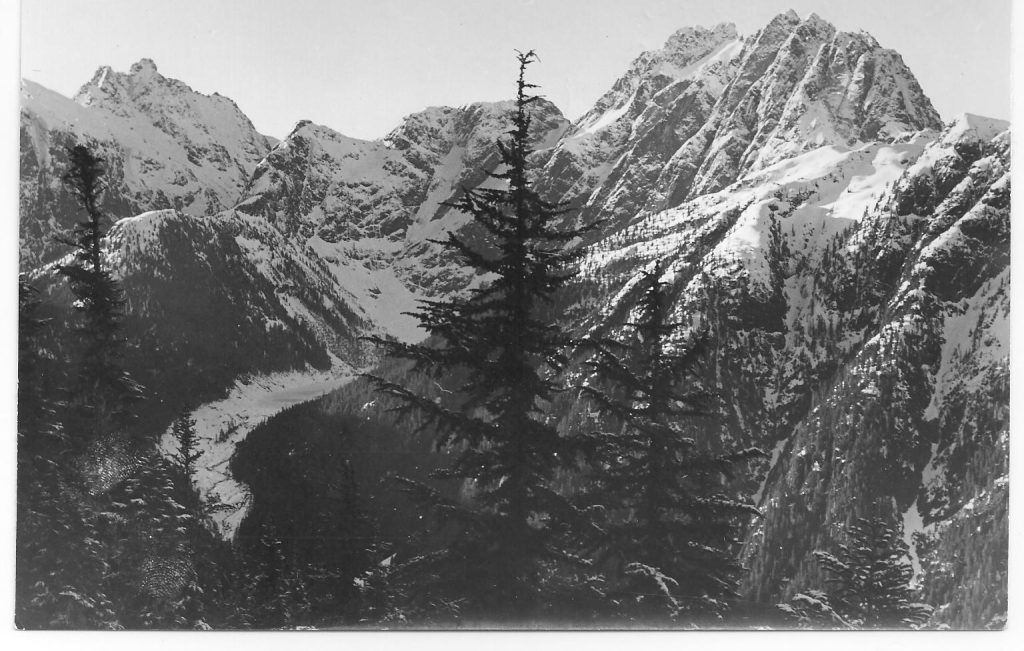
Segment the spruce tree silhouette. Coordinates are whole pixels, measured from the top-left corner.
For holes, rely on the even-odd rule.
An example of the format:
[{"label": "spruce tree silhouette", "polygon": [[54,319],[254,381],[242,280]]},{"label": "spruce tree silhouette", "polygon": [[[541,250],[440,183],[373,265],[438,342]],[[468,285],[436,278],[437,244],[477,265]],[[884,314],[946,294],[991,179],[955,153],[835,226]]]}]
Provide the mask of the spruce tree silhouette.
[{"label": "spruce tree silhouette", "polygon": [[617,615],[648,622],[667,621],[695,622],[703,618],[721,616],[734,596],[740,568],[734,545],[742,519],[759,514],[755,506],[726,491],[722,478],[732,478],[741,462],[765,454],[756,447],[715,455],[700,451],[685,425],[710,414],[710,395],[699,383],[699,363],[705,350],[705,339],[698,335],[689,342],[670,341],[684,324],[670,321],[669,286],[662,280],[665,270],[660,260],[640,275],[641,296],[635,322],[625,324],[631,334],[626,344],[611,340],[593,343],[597,353],[590,365],[593,377],[580,391],[591,400],[613,430],[595,434],[591,482],[581,498],[591,511],[598,513],[598,534],[584,541],[587,549],[607,576],[607,594]]},{"label": "spruce tree silhouette", "polygon": [[536,615],[540,607],[557,599],[550,565],[576,560],[562,544],[564,530],[578,515],[567,500],[548,486],[556,470],[576,462],[571,441],[560,436],[543,411],[560,387],[555,377],[567,361],[562,352],[577,342],[555,322],[542,316],[542,309],[568,279],[579,251],[567,245],[585,230],[568,228],[559,222],[565,207],[542,200],[529,182],[531,106],[540,99],[525,80],[526,67],[537,58],[532,51],[518,54],[519,70],[515,108],[508,138],[497,143],[501,159],[498,171],[490,174],[501,186],[467,189],[450,206],[471,216],[478,245],[452,232],[442,243],[490,280],[457,298],[422,302],[416,317],[438,345],[417,345],[374,339],[389,355],[414,361],[414,370],[438,378],[461,378],[451,403],[438,401],[383,378],[370,377],[379,390],[400,400],[402,413],[422,416],[422,428],[437,432],[436,447],[451,450],[452,463],[432,473],[435,479],[452,480],[473,490],[472,500],[446,499],[435,487],[405,480],[403,486],[437,516],[440,525],[458,530],[445,548],[422,556],[400,568],[431,595],[437,607],[446,606],[466,617],[522,621]]}]

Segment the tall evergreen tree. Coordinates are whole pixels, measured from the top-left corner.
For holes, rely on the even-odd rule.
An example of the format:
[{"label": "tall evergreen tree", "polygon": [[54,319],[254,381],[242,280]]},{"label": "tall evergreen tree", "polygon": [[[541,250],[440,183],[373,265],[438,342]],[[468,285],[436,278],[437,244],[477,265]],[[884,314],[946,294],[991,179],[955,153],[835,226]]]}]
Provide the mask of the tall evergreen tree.
[{"label": "tall evergreen tree", "polygon": [[599,534],[586,542],[598,566],[606,572],[608,597],[614,601],[620,614],[629,618],[690,620],[721,614],[733,596],[740,567],[736,558],[735,540],[741,520],[758,513],[752,505],[726,492],[721,479],[732,478],[736,464],[764,453],[755,448],[718,455],[700,451],[685,426],[707,412],[710,395],[700,388],[698,370],[704,347],[702,338],[680,352],[673,352],[670,338],[683,324],[671,323],[666,283],[661,280],[664,270],[659,262],[641,273],[642,292],[636,321],[625,325],[633,334],[625,345],[614,341],[594,342],[593,380],[581,389],[613,428],[611,432],[597,433],[591,485],[583,493],[584,502],[598,515]]},{"label": "tall evergreen tree", "polygon": [[444,549],[421,557],[409,569],[439,603],[455,604],[464,615],[495,619],[532,617],[552,597],[551,565],[570,559],[558,538],[574,513],[567,501],[548,486],[556,470],[575,462],[571,446],[545,417],[544,408],[560,388],[554,377],[566,361],[561,352],[575,342],[559,325],[540,316],[541,310],[570,276],[570,266],[579,256],[567,244],[583,232],[558,226],[563,207],[541,200],[528,179],[530,106],[539,99],[525,80],[526,67],[536,58],[533,51],[520,55],[516,105],[508,138],[497,143],[503,165],[491,177],[502,182],[501,187],[468,189],[451,206],[473,217],[473,227],[483,234],[475,245],[452,232],[443,243],[488,278],[483,287],[453,299],[423,302],[416,316],[438,344],[430,347],[375,339],[391,356],[413,360],[416,370],[434,377],[459,378],[452,403],[436,401],[405,386],[377,377],[371,378],[382,391],[399,399],[402,412],[422,415],[423,427],[437,431],[436,446],[451,450],[451,464],[433,473],[433,478],[458,481],[473,493],[472,499],[445,499],[436,489],[410,481],[405,486],[434,511],[442,523],[459,531]]},{"label": "tall evergreen tree", "polygon": [[813,553],[827,576],[828,591],[813,591],[796,595],[789,603],[780,605],[783,612],[802,625],[847,628],[886,629],[917,628],[927,622],[933,611],[932,606],[914,601],[915,591],[911,584],[913,569],[908,557],[908,548],[900,529],[879,518],[858,518],[845,529],[849,542],[839,544],[835,554],[819,550]]},{"label": "tall evergreen tree", "polygon": [[[112,514],[102,492],[120,472],[110,470],[118,463],[92,445],[114,429],[113,391],[100,388],[119,383],[122,396],[135,395],[138,387],[114,363],[118,350],[116,335],[120,308],[119,287],[102,266],[103,223],[99,203],[102,192],[103,165],[82,146],[69,150],[69,167],[64,180],[87,214],[75,228],[73,261],[58,271],[69,280],[77,311],[81,314],[79,358],[65,360],[60,345],[53,352],[58,354],[41,375],[38,334],[41,324],[34,315],[38,301],[23,282],[21,312],[19,418],[19,474],[18,625],[29,628],[119,628],[122,620],[111,592],[123,526],[108,519]],[[42,375],[56,376],[65,382],[63,399],[53,398],[53,385],[45,388]],[[77,363],[77,374],[67,374],[64,368]]]},{"label": "tall evergreen tree", "polygon": [[81,316],[77,327],[82,343],[76,380],[69,396],[70,419],[67,425],[74,442],[80,448],[123,427],[130,414],[129,406],[141,396],[141,389],[120,365],[124,349],[121,325],[125,300],[119,284],[104,264],[102,248],[107,220],[101,208],[105,170],[103,162],[92,154],[88,148],[79,145],[69,149],[69,168],[64,176],[65,185],[78,200],[86,217],[75,225],[72,238],[65,240],[74,250],[71,263],[60,266],[59,273],[67,279],[75,299],[74,306]]}]

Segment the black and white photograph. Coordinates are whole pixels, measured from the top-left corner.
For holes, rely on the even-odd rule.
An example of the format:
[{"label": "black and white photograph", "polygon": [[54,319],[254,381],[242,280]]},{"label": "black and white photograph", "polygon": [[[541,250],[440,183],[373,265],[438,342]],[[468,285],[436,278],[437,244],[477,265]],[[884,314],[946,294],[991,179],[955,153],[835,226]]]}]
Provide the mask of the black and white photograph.
[{"label": "black and white photograph", "polygon": [[22,0],[12,13],[12,119],[7,121],[8,248],[9,420],[13,596],[7,628],[25,646],[41,631],[333,631],[326,644],[345,644],[348,633],[393,631],[672,631],[674,646],[709,631],[829,631],[821,645],[855,631],[898,631],[918,643],[926,631],[1005,631],[1010,597],[1011,14],[1022,8],[1009,0],[289,0]]}]

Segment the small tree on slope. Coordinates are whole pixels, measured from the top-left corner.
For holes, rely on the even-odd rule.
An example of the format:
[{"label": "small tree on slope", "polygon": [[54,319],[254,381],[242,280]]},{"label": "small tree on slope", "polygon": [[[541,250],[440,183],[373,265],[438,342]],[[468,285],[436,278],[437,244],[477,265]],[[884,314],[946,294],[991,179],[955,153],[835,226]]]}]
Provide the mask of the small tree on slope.
[{"label": "small tree on slope", "polygon": [[445,549],[420,557],[401,569],[425,587],[435,602],[447,604],[467,615],[492,619],[522,619],[536,616],[539,607],[554,600],[551,565],[574,559],[558,541],[576,512],[547,484],[557,469],[575,462],[571,446],[546,419],[543,409],[559,388],[552,377],[566,361],[560,353],[574,342],[558,325],[539,316],[541,309],[569,278],[568,267],[578,256],[566,246],[583,231],[555,227],[561,207],[541,200],[528,181],[530,105],[540,98],[529,94],[524,70],[535,57],[532,51],[521,55],[516,105],[508,140],[497,142],[504,170],[490,175],[507,187],[469,189],[451,206],[471,215],[486,244],[477,246],[452,233],[444,244],[489,278],[482,288],[471,290],[466,297],[424,302],[416,317],[439,344],[435,347],[376,340],[390,355],[415,361],[415,369],[436,378],[463,378],[454,406],[435,401],[401,385],[374,377],[378,389],[399,399],[402,413],[423,415],[423,427],[437,431],[436,446],[452,450],[452,464],[433,473],[435,479],[455,480],[475,492],[471,500],[448,500],[431,487],[407,481],[404,486],[436,514],[441,523],[460,531]]},{"label": "small tree on slope", "polygon": [[597,435],[597,453],[590,487],[584,492],[584,499],[599,516],[600,535],[588,541],[589,549],[607,576],[609,597],[615,601],[619,613],[630,618],[694,621],[701,617],[720,615],[734,595],[735,583],[741,568],[735,556],[735,540],[741,520],[759,513],[752,505],[726,493],[721,478],[731,478],[734,466],[763,452],[755,448],[715,456],[699,451],[693,439],[686,435],[684,424],[706,413],[707,393],[700,389],[697,374],[703,339],[679,353],[669,351],[669,337],[682,325],[669,322],[668,299],[660,262],[650,271],[642,271],[638,321],[626,325],[634,334],[627,345],[609,341],[598,344],[596,360],[591,365],[595,379],[581,390],[618,431]]},{"label": "small tree on slope", "polygon": [[192,483],[196,468],[195,464],[204,452],[198,448],[198,436],[196,430],[196,421],[184,408],[171,425],[171,434],[178,447],[170,458],[179,476],[182,485],[180,501],[188,507],[197,519],[202,519],[205,514],[201,508],[201,502],[198,492],[193,488]]},{"label": "small tree on slope", "polygon": [[778,606],[783,612],[803,625],[848,628],[890,629],[917,628],[927,622],[933,610],[929,605],[913,602],[914,590],[910,585],[914,570],[908,560],[908,548],[898,528],[890,526],[885,520],[859,518],[845,529],[850,543],[838,545],[836,554],[820,551],[813,552],[820,565],[829,576],[825,581],[829,586],[828,594],[817,591],[798,594],[789,603]]}]

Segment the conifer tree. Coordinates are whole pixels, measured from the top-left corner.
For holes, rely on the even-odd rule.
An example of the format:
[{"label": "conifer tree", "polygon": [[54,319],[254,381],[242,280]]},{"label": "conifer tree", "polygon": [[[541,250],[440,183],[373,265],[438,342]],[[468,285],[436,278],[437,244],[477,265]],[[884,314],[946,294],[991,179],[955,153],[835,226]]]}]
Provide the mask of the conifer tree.
[{"label": "conifer tree", "polygon": [[535,58],[533,51],[519,55],[518,90],[509,138],[497,142],[502,164],[491,177],[502,182],[500,187],[467,189],[451,206],[472,216],[478,244],[453,233],[442,243],[489,279],[482,287],[450,300],[423,301],[416,316],[438,345],[413,345],[374,339],[390,356],[412,360],[415,370],[436,378],[459,378],[451,402],[436,401],[401,384],[372,377],[379,390],[398,399],[403,414],[422,416],[422,426],[437,432],[436,446],[451,450],[451,464],[432,473],[435,479],[454,480],[473,492],[472,499],[447,499],[433,487],[407,481],[404,486],[437,515],[441,524],[459,531],[444,549],[424,555],[405,568],[440,608],[451,607],[464,615],[497,619],[527,619],[554,598],[551,565],[571,559],[558,540],[575,513],[567,501],[548,486],[555,471],[575,462],[571,445],[545,417],[544,408],[560,388],[554,377],[566,361],[561,352],[575,342],[564,330],[540,312],[570,276],[570,266],[579,256],[567,244],[583,232],[557,225],[563,207],[540,199],[528,177],[530,106],[541,98],[529,92],[535,86],[525,81],[526,68]]},{"label": "conifer tree", "polygon": [[143,457],[132,473],[97,501],[113,516],[103,518],[106,528],[102,539],[111,549],[111,572],[107,578],[108,592],[120,616],[121,625],[128,628],[176,628],[187,626],[185,613],[190,597],[190,588],[196,584],[188,535],[192,517],[187,508],[177,500],[176,470],[170,461],[153,454]]},{"label": "conifer tree", "polygon": [[205,515],[202,510],[199,495],[192,485],[192,479],[195,475],[196,461],[203,456],[203,451],[197,448],[198,438],[195,428],[197,423],[187,410],[183,410],[173,422],[171,428],[171,435],[178,446],[170,458],[178,474],[180,487],[179,492],[181,501],[190,511],[199,523]]},{"label": "conifer tree", "polygon": [[229,546],[217,538],[211,518],[212,514],[224,506],[211,497],[209,501],[204,501],[193,483],[196,471],[196,463],[204,454],[199,448],[196,421],[185,407],[171,425],[171,435],[177,445],[168,461],[171,477],[173,502],[181,507],[171,512],[175,528],[168,536],[179,540],[180,555],[188,558],[191,568],[176,604],[178,621],[191,628],[199,628],[217,622],[216,610],[224,605],[216,602],[225,598],[225,592],[230,589],[228,568],[236,562]]},{"label": "conifer tree", "polygon": [[826,581],[829,587],[826,592],[814,591],[798,594],[788,603],[779,606],[782,611],[802,625],[848,628],[887,629],[917,628],[927,622],[933,611],[930,605],[914,602],[913,569],[908,557],[908,546],[902,538],[900,529],[879,518],[859,518],[846,528],[849,543],[838,544],[836,554],[818,550],[813,553],[828,577]]},{"label": "conifer tree", "polygon": [[39,316],[40,301],[38,290],[33,287],[24,274],[19,276],[18,365],[18,435],[20,452],[35,453],[53,443],[46,438],[59,435],[59,429],[53,425],[55,404],[53,400],[47,396],[43,383],[46,372],[42,367],[42,360],[40,352],[41,336],[50,321]]},{"label": "conifer tree", "polygon": [[17,539],[16,624],[23,628],[115,628],[119,626],[117,614],[107,592],[106,580],[110,573],[110,551],[102,539],[102,525],[98,520],[92,503],[82,486],[78,465],[82,447],[73,446],[64,420],[58,415],[65,411],[66,403],[56,396],[56,384],[68,379],[64,370],[68,363],[59,347],[44,353],[45,330],[53,327],[53,323],[38,316],[40,304],[38,293],[23,276],[20,281],[19,308],[18,506]]},{"label": "conifer tree", "polygon": [[68,430],[79,449],[99,438],[121,428],[130,416],[129,406],[141,396],[141,389],[120,365],[124,344],[120,331],[125,300],[119,284],[104,263],[102,252],[106,221],[100,204],[104,188],[105,165],[85,147],[80,145],[69,149],[69,168],[64,177],[65,185],[78,200],[86,217],[75,225],[72,239],[63,240],[74,248],[72,262],[59,268],[59,273],[67,279],[75,299],[74,306],[81,316],[77,329],[81,337],[82,345],[76,380],[69,397],[70,418]]},{"label": "conifer tree", "polygon": [[57,369],[44,368],[41,350],[43,331],[53,323],[38,316],[40,303],[37,292],[23,276],[19,284],[19,364],[18,409],[16,582],[15,621],[19,628],[66,628],[71,627],[110,628],[116,625],[116,618],[102,585],[107,566],[94,523],[77,499],[73,499],[66,487],[72,475],[67,441],[56,414],[59,404],[46,390],[44,376]]},{"label": "conifer tree", "polygon": [[[66,438],[55,414],[60,404],[47,392],[46,376],[56,370],[46,366],[42,349],[43,332],[51,325],[51,320],[39,317],[40,300],[38,292],[22,274],[19,278],[18,367],[17,451],[19,495],[29,495],[36,491],[57,489],[59,471],[65,456]],[[19,500],[19,507],[32,502]]]},{"label": "conifer tree", "polygon": [[593,342],[597,353],[591,365],[593,380],[581,389],[613,427],[611,432],[597,433],[590,487],[584,491],[583,499],[598,516],[599,535],[585,542],[598,567],[606,573],[607,593],[621,615],[631,619],[695,621],[702,617],[721,615],[733,594],[740,568],[733,548],[741,519],[759,513],[752,505],[725,492],[722,477],[732,479],[735,465],[764,453],[755,448],[718,455],[701,452],[686,431],[686,424],[707,413],[710,395],[699,387],[698,370],[704,346],[702,337],[680,352],[672,352],[670,338],[683,324],[671,323],[666,285],[661,279],[664,271],[660,263],[641,273],[641,295],[636,322],[625,324],[632,334],[628,343]]}]

